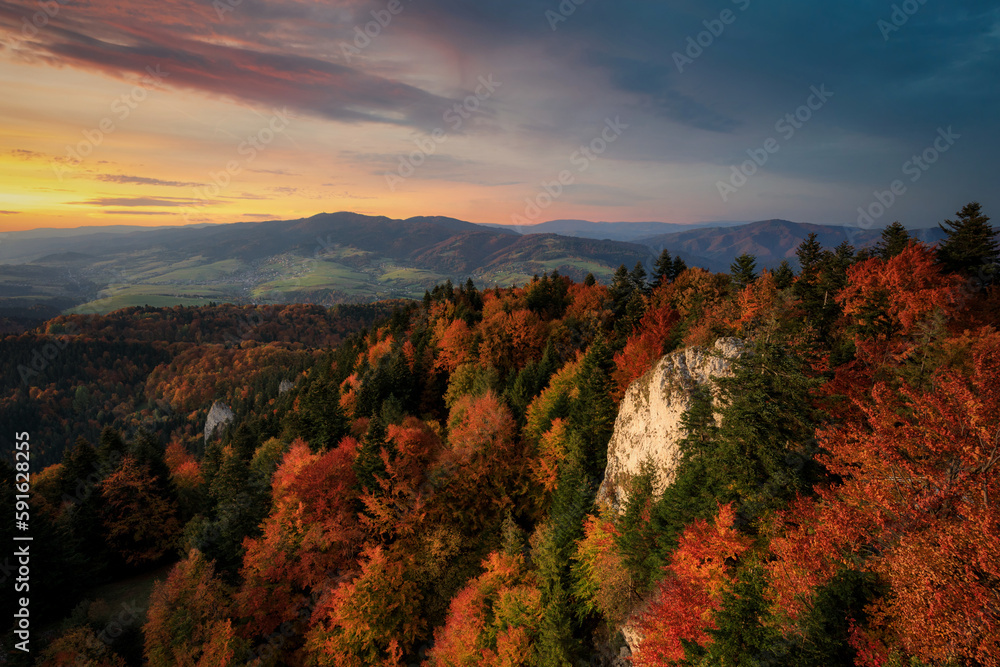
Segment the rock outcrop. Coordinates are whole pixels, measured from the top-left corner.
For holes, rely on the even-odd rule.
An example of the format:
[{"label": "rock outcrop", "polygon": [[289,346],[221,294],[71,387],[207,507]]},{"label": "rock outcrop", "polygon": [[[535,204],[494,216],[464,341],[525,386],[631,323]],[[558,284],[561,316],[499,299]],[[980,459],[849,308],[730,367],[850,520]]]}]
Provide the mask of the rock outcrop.
[{"label": "rock outcrop", "polygon": [[219,401],[215,401],[212,406],[207,416],[204,434],[205,443],[207,444],[209,440],[215,432],[218,427],[230,422],[234,419],[234,413],[228,406]]},{"label": "rock outcrop", "polygon": [[629,386],[620,406],[612,437],[609,443],[605,476],[598,493],[599,502],[621,510],[627,500],[627,485],[632,478],[641,472],[644,462],[649,461],[657,474],[654,491],[659,493],[671,480],[679,458],[679,443],[685,435],[681,417],[691,407],[696,387],[706,386],[715,393],[713,377],[731,375],[731,361],[742,351],[742,340],[733,338],[725,338],[717,340],[712,349],[691,347],[666,355],[657,362],[653,368]]},{"label": "rock outcrop", "polygon": [[279,385],[279,395],[283,394],[289,391],[295,387],[295,383],[291,381],[286,379],[281,381]]}]

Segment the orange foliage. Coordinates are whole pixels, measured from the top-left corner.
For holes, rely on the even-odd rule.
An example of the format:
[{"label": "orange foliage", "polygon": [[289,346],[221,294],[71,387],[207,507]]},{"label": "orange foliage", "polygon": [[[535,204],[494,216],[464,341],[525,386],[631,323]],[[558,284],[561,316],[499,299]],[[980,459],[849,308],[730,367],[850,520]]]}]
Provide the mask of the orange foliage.
[{"label": "orange foliage", "polygon": [[481,365],[502,369],[516,369],[540,358],[546,335],[546,326],[535,313],[523,308],[508,312],[501,310],[485,318],[476,330],[483,336],[480,348],[479,361]]},{"label": "orange foliage", "polygon": [[395,454],[390,458],[384,450],[382,458],[386,473],[384,477],[377,478],[380,488],[362,494],[361,500],[366,510],[360,520],[369,534],[386,536],[409,537],[427,530],[426,516],[433,489],[425,480],[426,472],[442,447],[440,437],[429,425],[413,417],[407,417],[401,425],[391,424],[387,429],[387,438]]},{"label": "orange foliage", "polygon": [[937,373],[934,389],[922,393],[904,386],[898,394],[881,383],[874,388],[871,401],[856,406],[863,419],[820,432],[821,445],[830,453],[823,460],[829,470],[843,479],[843,483],[823,492],[824,504],[818,513],[816,538],[807,526],[793,532],[783,557],[809,567],[809,556],[788,557],[792,551],[830,553],[830,536],[842,533],[854,552],[871,554],[864,565],[884,577],[892,592],[877,605],[875,619],[895,631],[905,651],[931,663],[954,661],[1000,666],[1000,572],[1000,476],[996,475],[1000,458],[1000,333],[987,333],[974,345],[968,378],[948,370]]},{"label": "orange foliage", "polygon": [[312,627],[307,634],[305,651],[309,662],[320,666],[357,667],[401,665],[402,655],[411,649],[424,624],[418,612],[420,599],[418,588],[402,559],[392,556],[378,546],[365,549],[360,573],[353,581],[325,590],[312,616]]},{"label": "orange foliage", "polygon": [[463,667],[473,665],[487,667],[513,667],[517,665],[533,664],[534,645],[540,630],[543,608],[539,586],[535,576],[526,569],[521,557],[493,552],[484,563],[485,572],[468,583],[452,600],[445,625],[435,632],[435,643],[428,656],[428,667]]},{"label": "orange foliage", "polygon": [[154,585],[143,633],[145,638],[145,657],[151,667],[163,667],[208,665],[213,663],[202,661],[206,651],[212,646],[220,629],[220,623],[229,626],[225,587],[214,575],[214,566],[198,551],[193,549],[186,558],[173,567],[166,580]]},{"label": "orange foliage", "polygon": [[172,480],[180,489],[194,489],[203,482],[199,463],[183,444],[174,440],[166,447],[164,459],[170,471]]},{"label": "orange foliage", "polygon": [[437,342],[440,352],[435,363],[435,368],[451,373],[460,365],[469,359],[470,351],[470,342],[472,338],[472,332],[463,319],[456,319],[445,327],[443,319],[438,321],[436,333]]},{"label": "orange foliage", "polygon": [[656,597],[639,619],[639,626],[644,636],[632,662],[642,667],[660,667],[685,658],[681,639],[696,642],[704,646],[711,642],[712,638],[706,631],[715,627],[713,612],[719,608],[724,589],[733,583],[735,577],[726,566],[726,561],[738,557],[749,548],[752,540],[733,529],[735,510],[731,504],[720,507],[718,516],[711,525],[703,520],[697,520],[685,529],[669,564],[665,569],[667,576],[659,583]]},{"label": "orange foliage", "polygon": [[764,269],[758,279],[746,286],[737,297],[739,316],[729,323],[738,334],[744,334],[753,333],[775,315],[775,309],[780,292],[777,287],[772,272]]},{"label": "orange foliage", "polygon": [[617,530],[613,521],[606,517],[587,516],[584,525],[584,538],[577,543],[577,551],[573,558],[573,570],[576,580],[574,592],[588,610],[599,612],[612,627],[624,621],[632,602],[632,591],[631,576],[616,545]]},{"label": "orange foliage", "polygon": [[[957,310],[960,279],[957,275],[943,274],[936,261],[935,249],[913,241],[903,252],[886,262],[879,258],[873,258],[847,268],[848,284],[836,297],[843,309],[844,315],[859,325],[873,326],[872,317],[879,317],[881,333],[858,334],[855,339],[859,349],[872,353],[887,346],[893,337],[911,335],[918,324],[938,309],[950,316]],[[905,356],[906,346],[897,345],[889,350],[898,356]]]},{"label": "orange foliage", "polygon": [[350,564],[358,548],[361,536],[354,507],[354,477],[352,466],[357,445],[353,438],[346,438],[335,448],[322,454],[313,454],[302,440],[296,440],[273,476],[272,494],[274,509],[263,525],[262,537],[247,540],[242,572],[244,584],[235,598],[241,615],[250,618],[250,634],[268,634],[284,622],[294,619],[307,591],[323,583],[327,574]]},{"label": "orange foliage", "polygon": [[551,427],[541,438],[539,442],[537,459],[532,462],[531,468],[534,481],[541,486],[547,495],[556,489],[559,466],[566,457],[565,439],[567,434],[565,420],[560,417],[552,421]]}]

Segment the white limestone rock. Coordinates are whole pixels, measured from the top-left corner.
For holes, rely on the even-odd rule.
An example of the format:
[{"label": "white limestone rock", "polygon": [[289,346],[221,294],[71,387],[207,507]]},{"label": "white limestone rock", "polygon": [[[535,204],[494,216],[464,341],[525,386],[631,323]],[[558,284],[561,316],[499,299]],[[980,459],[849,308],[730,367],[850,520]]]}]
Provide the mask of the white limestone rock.
[{"label": "white limestone rock", "polygon": [[630,385],[620,405],[612,437],[609,443],[605,476],[598,493],[598,501],[613,508],[622,509],[627,501],[627,484],[641,469],[645,461],[651,462],[657,475],[653,492],[660,493],[671,480],[679,460],[679,443],[685,435],[681,420],[684,413],[691,407],[694,390],[699,386],[708,385],[715,396],[713,377],[731,375],[731,361],[740,354],[744,343],[735,337],[717,340],[712,349],[691,347],[668,354],[659,360],[652,369]]},{"label": "white limestone rock", "polygon": [[212,406],[207,416],[204,434],[205,443],[207,444],[217,428],[232,421],[235,415],[231,409],[220,401],[215,401]]}]

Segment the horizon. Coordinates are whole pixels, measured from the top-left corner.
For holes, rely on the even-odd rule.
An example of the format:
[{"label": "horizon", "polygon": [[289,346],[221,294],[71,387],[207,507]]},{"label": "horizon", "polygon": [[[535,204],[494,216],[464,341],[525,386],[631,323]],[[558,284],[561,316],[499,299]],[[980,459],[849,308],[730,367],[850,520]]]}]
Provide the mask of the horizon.
[{"label": "horizon", "polygon": [[402,219],[434,213],[482,224],[532,224],[563,219],[709,224],[723,220],[802,220],[817,224],[880,228],[897,219],[911,229],[930,228],[970,201],[979,201],[987,214],[1000,208],[987,166],[1000,149],[1000,135],[990,112],[1000,100],[992,75],[1000,64],[1000,8],[984,0],[948,5],[879,6],[858,2],[815,8],[777,2],[765,14],[753,0],[731,0],[718,5],[690,0],[669,6],[577,0],[412,4],[407,0],[353,0],[318,7],[288,0],[132,3],[124,10],[104,0],[79,6],[62,1],[13,0],[0,5],[0,82],[17,93],[0,101],[0,232],[99,225],[165,226],[299,219],[323,207]]},{"label": "horizon", "polygon": [[[370,217],[386,217],[392,219],[405,221],[409,219],[421,217],[452,217],[440,215],[419,215],[396,218],[376,213],[372,214],[360,213],[356,211],[324,211],[292,219],[230,220],[214,222],[187,222],[173,225],[160,223],[121,223],[93,224],[59,227],[33,227],[21,229],[0,228],[0,243],[3,235],[30,232],[71,232],[90,229],[99,234],[103,230],[121,230],[146,231],[190,227],[218,226],[234,224],[277,222],[291,222],[323,215],[349,214]],[[756,220],[743,221],[713,220],[698,222],[685,222],[671,223],[653,220],[619,221],[602,221],[562,218],[533,222],[527,227],[536,227],[550,223],[573,222],[601,225],[662,224],[679,227],[678,232],[693,229],[735,228],[764,222],[777,221],[831,227],[857,228],[857,224],[845,223],[818,223],[809,221],[791,220],[773,216]],[[518,227],[512,223],[479,222],[454,218],[462,222],[485,226]],[[903,223],[908,230],[915,231],[937,228],[939,224],[932,224],[925,227],[917,227]],[[893,222],[891,219],[883,224],[875,225],[871,229],[879,231]]]}]

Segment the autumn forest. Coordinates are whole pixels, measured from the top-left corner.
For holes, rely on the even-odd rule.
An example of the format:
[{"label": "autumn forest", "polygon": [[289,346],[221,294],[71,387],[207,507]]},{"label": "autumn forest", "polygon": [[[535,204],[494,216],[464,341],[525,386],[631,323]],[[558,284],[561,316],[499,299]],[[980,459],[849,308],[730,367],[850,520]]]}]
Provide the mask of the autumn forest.
[{"label": "autumn forest", "polygon": [[[3,663],[13,665],[288,666],[745,666],[1000,666],[1000,245],[984,209],[971,202],[942,224],[946,240],[927,246],[894,222],[872,247],[822,247],[813,234],[798,246],[794,258],[769,271],[743,253],[726,273],[710,273],[664,251],[653,266],[620,267],[609,285],[547,272],[520,286],[490,288],[448,281],[414,299],[329,307],[317,305],[130,307],[104,315],[63,315],[3,338],[4,421],[32,434],[33,652],[13,651],[13,598],[3,595]],[[608,446],[626,391],[666,354],[685,349],[709,350],[721,338],[740,340],[742,352],[712,392],[697,392],[684,415],[678,462],[671,472],[648,465],[627,481],[627,502],[610,505],[597,494],[608,464]],[[5,507],[14,505],[12,460],[0,461],[0,492]],[[216,402],[231,408],[233,418],[206,432],[206,418]],[[5,512],[2,541],[9,545],[16,526]],[[132,585],[124,612],[117,590]]]}]

